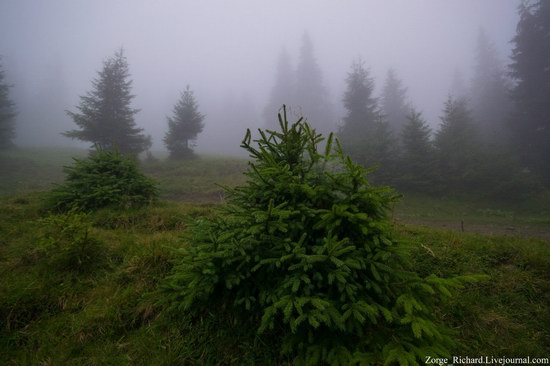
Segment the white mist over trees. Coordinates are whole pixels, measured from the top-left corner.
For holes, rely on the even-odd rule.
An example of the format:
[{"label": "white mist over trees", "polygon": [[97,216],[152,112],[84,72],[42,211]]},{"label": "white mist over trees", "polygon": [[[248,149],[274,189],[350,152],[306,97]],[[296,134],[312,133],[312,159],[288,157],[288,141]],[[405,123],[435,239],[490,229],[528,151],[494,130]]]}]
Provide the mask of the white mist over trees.
[{"label": "white mist over trees", "polygon": [[[167,2],[160,5],[141,0],[131,1],[77,3],[65,0],[48,3],[35,0],[5,0],[0,6],[0,52],[10,76],[10,97],[17,105],[15,142],[22,146],[38,142],[59,144],[59,134],[70,128],[62,111],[78,103],[78,95],[89,87],[90,78],[100,61],[123,45],[132,66],[132,103],[140,108],[140,113],[128,106],[126,122],[133,147],[123,147],[134,154],[151,147],[154,151],[166,149],[162,143],[169,132],[166,120],[183,85],[191,84],[200,97],[200,114],[209,115],[208,122],[200,134],[183,141],[183,145],[196,138],[196,153],[240,154],[239,144],[245,128],[277,127],[277,111],[286,103],[292,116],[303,116],[320,132],[337,131],[349,152],[363,164],[383,166],[374,178],[396,184],[405,180],[399,176],[407,154],[404,136],[410,118],[423,120],[433,133],[427,138],[432,146],[430,161],[440,161],[443,150],[436,138],[447,128],[438,120],[449,96],[469,111],[476,147],[483,153],[476,158],[481,165],[488,166],[490,160],[517,160],[512,170],[548,180],[548,127],[547,94],[548,64],[548,5],[540,1],[526,1],[518,13],[515,1],[445,1],[429,0],[384,2],[353,0],[344,4],[309,0],[298,3],[283,1],[274,4],[239,0],[222,5],[209,0],[198,3],[189,1]],[[70,114],[80,129],[69,131],[67,135],[86,142],[111,145],[92,133],[81,109]],[[364,84],[363,97],[345,77],[350,63],[362,57],[366,79],[356,81]],[[416,144],[426,144],[426,135],[407,131]],[[433,173],[433,183],[443,180],[446,172]],[[187,14],[184,24],[175,14]],[[411,107],[423,114],[410,114]],[[498,152],[500,159],[489,158]],[[409,128],[423,129],[417,124]],[[480,172],[479,166],[469,170]]]},{"label": "white mist over trees", "polygon": [[334,130],[336,125],[334,119],[328,91],[324,83],[321,69],[316,59],[314,49],[313,43],[309,34],[305,33],[302,37],[302,41],[299,60],[296,70],[296,84],[294,97],[291,104],[297,107],[300,113],[305,117],[310,124],[320,132],[324,134]]},{"label": "white mist over trees", "polygon": [[[450,75],[455,67],[470,71],[472,43],[479,26],[483,25],[492,36],[501,55],[506,55],[516,24],[516,4],[511,1],[447,1],[428,0],[387,2],[354,0],[341,4],[325,1],[304,0],[298,3],[284,0],[276,3],[241,1],[220,4],[212,1],[167,1],[161,4],[138,0],[79,2],[70,1],[4,0],[0,5],[0,51],[13,84],[12,95],[18,106],[17,141],[23,145],[42,143],[72,143],[58,134],[71,126],[70,119],[61,112],[78,103],[77,96],[87,88],[98,63],[122,45],[132,66],[134,101],[141,110],[135,122],[152,136],[154,149],[163,149],[162,139],[166,133],[164,119],[173,106],[173,98],[187,84],[193,85],[204,113],[212,117],[197,141],[197,152],[220,152],[219,147],[238,146],[241,139],[227,143],[223,137],[234,130],[217,111],[221,109],[229,93],[235,99],[246,93],[256,113],[254,127],[264,126],[265,121],[276,121],[276,114],[262,119],[264,108],[269,102],[278,56],[283,46],[287,49],[295,82],[304,31],[309,34],[332,114],[328,123],[333,129],[344,115],[340,100],[345,87],[343,77],[351,61],[362,55],[380,87],[390,64],[408,90],[409,101],[421,109],[432,128],[437,125],[439,111],[448,93]],[[41,89],[62,90],[52,107],[37,118],[27,111],[39,96],[34,93]],[[290,96],[284,102],[315,124],[313,113]],[[53,85],[43,77],[53,64],[62,64],[63,74]],[[176,14],[187,14],[183,23]]]},{"label": "white mist over trees", "polygon": [[282,105],[290,103],[290,96],[294,93],[295,87],[295,78],[289,54],[286,48],[283,48],[279,56],[277,66],[274,86],[272,87],[268,103],[264,110],[263,115],[265,122],[265,126],[270,129],[278,128],[278,120],[273,116],[276,116]]},{"label": "white mist over trees", "polygon": [[508,118],[510,118],[511,106],[509,83],[502,64],[498,57],[497,52],[493,44],[488,38],[484,30],[480,29],[475,50],[475,62],[470,94],[473,116],[476,122],[479,131],[484,141],[492,145],[505,143],[511,137],[506,135]]}]

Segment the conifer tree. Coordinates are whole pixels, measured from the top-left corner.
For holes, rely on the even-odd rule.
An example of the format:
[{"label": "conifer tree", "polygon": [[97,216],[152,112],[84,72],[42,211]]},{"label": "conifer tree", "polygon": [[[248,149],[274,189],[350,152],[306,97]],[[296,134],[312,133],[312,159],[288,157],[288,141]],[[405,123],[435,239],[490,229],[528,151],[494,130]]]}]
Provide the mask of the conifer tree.
[{"label": "conifer tree", "polygon": [[271,333],[277,338],[282,356],[296,365],[326,365],[387,364],[416,365],[425,360],[425,356],[447,355],[452,341],[446,328],[438,323],[434,315],[437,301],[464,282],[479,279],[475,276],[442,279],[432,275],[422,277],[412,269],[402,244],[393,238],[387,214],[389,207],[396,197],[391,189],[372,186],[366,178],[366,170],[344,155],[340,146],[330,134],[321,152],[319,147],[324,138],[302,120],[289,125],[284,108],[279,131],[259,131],[260,137],[253,143],[249,130],[242,144],[252,158],[246,184],[229,191],[228,204],[221,207],[222,214],[213,219],[200,220],[191,229],[188,244],[170,276],[161,287],[163,300],[172,310],[189,312],[197,316],[207,309],[216,315],[224,311],[242,328],[256,330],[261,336]]},{"label": "conifer tree", "polygon": [[16,116],[14,104],[9,95],[9,91],[10,85],[6,83],[5,78],[4,71],[0,63],[0,151],[14,146],[13,140],[15,136],[15,116]]},{"label": "conifer tree", "polygon": [[520,18],[517,28],[517,33],[513,40],[515,46],[512,53],[511,75],[515,82],[512,94],[516,110],[512,120],[512,129],[515,145],[524,165],[530,170],[541,177],[547,185],[550,185],[550,103],[548,98],[550,91],[550,2],[543,0],[539,0],[533,3],[523,3],[520,8]]},{"label": "conifer tree", "polygon": [[359,163],[365,166],[379,166],[380,168],[372,177],[373,181],[388,183],[392,181],[398,151],[397,142],[390,127],[378,108],[377,99],[373,97],[374,82],[361,60],[353,63],[346,79],[347,88],[342,99],[346,112],[339,130],[338,135],[344,146],[346,152]]},{"label": "conifer tree", "polygon": [[403,187],[409,188],[427,190],[433,182],[435,163],[434,149],[431,139],[431,131],[427,123],[423,118],[421,113],[412,109],[407,117],[407,121],[401,132],[401,141],[402,153],[400,161],[401,169],[401,175],[400,180]]},{"label": "conifer tree", "polygon": [[359,143],[365,140],[369,135],[379,117],[378,107],[376,98],[373,97],[374,81],[370,76],[362,61],[358,60],[353,63],[346,79],[347,88],[342,99],[346,113],[343,119],[338,134],[341,141],[345,143],[348,148],[352,145]]},{"label": "conifer tree", "polygon": [[478,157],[476,145],[476,136],[473,120],[465,98],[455,99],[450,96],[445,103],[440,128],[436,134],[434,144],[435,144],[438,163],[438,170],[440,177],[448,187],[449,190],[465,188],[465,184],[475,175],[475,162]]},{"label": "conifer tree", "polygon": [[285,48],[283,48],[279,57],[275,79],[275,83],[271,91],[270,98],[268,103],[264,110],[263,117],[264,117],[266,128],[275,129],[278,127],[271,117],[276,114],[282,106],[284,104],[288,104],[295,94],[294,75],[289,54]]},{"label": "conifer tree", "polygon": [[85,95],[80,97],[80,103],[77,107],[78,112],[66,111],[80,129],[68,131],[63,134],[71,138],[90,142],[105,150],[117,150],[123,154],[136,155],[144,151],[151,146],[151,137],[143,135],[143,129],[137,127],[133,118],[139,110],[131,108],[131,102],[134,97],[131,93],[132,82],[129,78],[128,62],[121,48],[115,55],[104,61],[103,68],[98,74],[98,78],[92,80],[92,90]]},{"label": "conifer tree", "polygon": [[406,88],[402,86],[402,82],[398,79],[394,70],[390,69],[387,74],[387,75],[384,87],[382,91],[381,104],[381,110],[393,132],[399,134],[404,125],[407,121],[407,115],[410,108],[407,104],[406,97]]},{"label": "conifer tree", "polygon": [[503,145],[508,141],[509,135],[507,122],[510,116],[511,110],[511,101],[509,97],[509,90],[504,72],[501,66],[494,46],[489,40],[483,29],[480,29],[478,34],[474,72],[474,75],[472,80],[470,98],[472,106],[472,114],[477,124],[477,128],[483,141],[492,145]]},{"label": "conifer tree", "polygon": [[193,92],[188,85],[186,89],[181,95],[181,98],[174,107],[173,116],[167,118],[168,122],[168,131],[164,138],[164,142],[170,153],[171,158],[175,159],[190,158],[193,154],[192,144],[196,139],[198,134],[202,131],[204,126],[203,121],[205,116],[198,111],[198,106]]},{"label": "conifer tree", "polygon": [[327,89],[323,82],[322,71],[315,57],[313,43],[309,35],[305,33],[302,38],[302,43],[299,60],[296,71],[296,75],[295,94],[293,99],[294,103],[302,115],[307,115],[314,125],[317,130],[323,133],[327,133],[334,130],[336,127]]}]

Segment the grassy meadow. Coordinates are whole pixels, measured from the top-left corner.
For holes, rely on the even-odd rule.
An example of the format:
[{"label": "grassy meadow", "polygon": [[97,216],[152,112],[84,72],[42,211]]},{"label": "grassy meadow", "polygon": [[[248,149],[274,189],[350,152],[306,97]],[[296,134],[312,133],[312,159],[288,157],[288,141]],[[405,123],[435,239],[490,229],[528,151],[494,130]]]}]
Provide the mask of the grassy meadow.
[{"label": "grassy meadow", "polygon": [[[86,250],[86,257],[73,262],[72,252],[57,252],[51,242],[65,242],[76,234],[58,229],[67,217],[52,218],[42,209],[43,192],[63,180],[62,165],[70,164],[72,156],[85,157],[86,151],[69,149],[21,149],[0,156],[0,365],[251,365],[290,364],[274,350],[278,340],[275,334],[258,335],[252,327],[236,323],[226,309],[213,308],[192,320],[184,313],[165,312],[154,294],[179,254],[174,249],[184,247],[187,228],[196,218],[217,216],[216,207],[224,201],[222,186],[234,186],[244,182],[245,160],[208,156],[186,162],[146,161],[141,165],[144,171],[159,182],[161,200],[151,207],[121,211],[106,209],[80,217],[77,226],[95,243]],[[465,274],[488,274],[491,280],[468,286],[457,296],[440,305],[437,316],[454,331],[458,346],[453,355],[508,357],[548,357],[550,352],[550,212],[543,199],[521,205],[432,198],[406,194],[390,213],[395,223],[393,236],[411,246],[410,254],[417,271],[423,274],[434,273],[443,277]]]}]

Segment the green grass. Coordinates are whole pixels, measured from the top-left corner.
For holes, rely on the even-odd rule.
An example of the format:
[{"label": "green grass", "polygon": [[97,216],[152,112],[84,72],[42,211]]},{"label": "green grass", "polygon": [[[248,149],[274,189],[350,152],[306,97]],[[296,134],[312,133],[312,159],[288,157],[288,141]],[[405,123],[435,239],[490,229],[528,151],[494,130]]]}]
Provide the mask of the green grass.
[{"label": "green grass", "polygon": [[[101,244],[101,261],[95,266],[81,272],[55,267],[51,252],[40,250],[50,229],[44,219],[48,215],[42,208],[43,193],[31,191],[47,190],[52,182],[60,182],[63,177],[61,166],[71,162],[70,155],[85,156],[84,150],[38,150],[20,149],[3,156],[5,174],[0,176],[0,364],[12,365],[193,365],[214,364],[225,365],[290,364],[277,353],[277,338],[257,335],[252,327],[236,323],[229,309],[212,308],[192,320],[185,313],[167,313],[157,302],[156,290],[178,254],[172,249],[185,246],[185,232],[193,219],[216,216],[216,203],[220,201],[220,189],[215,183],[232,186],[242,183],[246,160],[203,157],[187,162],[148,162],[143,164],[144,170],[159,181],[164,200],[152,207],[125,211],[101,210],[87,218],[91,227],[89,235]],[[424,274],[433,273],[443,276],[478,273],[487,274],[492,278],[488,282],[467,286],[457,297],[439,306],[438,315],[443,322],[455,330],[459,346],[454,351],[455,355],[481,355],[515,357],[548,357],[550,350],[550,240],[518,235],[507,236],[475,234],[398,224],[394,234],[401,240],[410,243],[414,268]],[[528,225],[542,229],[550,223],[547,209],[533,205],[519,206],[429,198],[416,195],[407,195],[396,207],[394,217],[400,222],[466,222],[466,232],[470,225]]]},{"label": "green grass", "polygon": [[167,199],[190,202],[219,202],[223,201],[223,191],[222,187],[233,187],[243,183],[245,179],[242,173],[244,172],[247,166],[247,161],[243,159],[233,158],[225,158],[213,156],[199,156],[198,158],[185,161],[174,161],[168,160],[153,162],[145,162],[143,165],[144,172],[158,181],[160,185],[161,192],[161,197]]},{"label": "green grass", "polygon": [[64,180],[63,166],[72,164],[72,157],[86,157],[87,151],[83,149],[71,148],[17,148],[12,150],[0,152],[0,195],[46,190],[50,188],[52,183],[60,183]]},{"label": "green grass", "polygon": [[[128,364],[149,365],[198,364],[284,364],[273,346],[278,340],[257,336],[252,328],[236,325],[229,310],[212,309],[204,313],[199,319],[191,320],[184,314],[165,313],[158,304],[154,293],[163,277],[170,271],[175,253],[172,249],[187,245],[182,237],[188,224],[195,218],[215,215],[215,206],[168,202],[161,202],[157,206],[124,212],[103,210],[89,217],[92,228],[90,235],[104,245],[105,263],[87,273],[72,273],[45,266],[49,259],[35,250],[43,237],[45,212],[41,211],[40,194],[3,197],[0,202],[0,357],[7,365],[71,365]],[[415,268],[423,274],[434,273],[443,276],[477,273],[487,274],[492,278],[488,282],[469,286],[449,303],[440,305],[439,317],[455,331],[460,345],[454,354],[545,357],[550,351],[550,263],[548,242],[540,239],[513,237],[491,237],[407,226],[396,226],[396,237],[411,244]]]},{"label": "green grass", "polygon": [[398,228],[398,237],[414,246],[413,256],[417,271],[426,274],[433,273],[445,277],[460,274],[469,274],[480,273],[489,275],[491,279],[483,283],[470,286],[441,310],[441,318],[457,331],[457,337],[461,344],[456,353],[466,355],[507,355],[515,357],[548,355],[550,351],[550,304],[550,273],[549,242],[541,239],[531,238],[492,236],[462,233],[406,226]]}]

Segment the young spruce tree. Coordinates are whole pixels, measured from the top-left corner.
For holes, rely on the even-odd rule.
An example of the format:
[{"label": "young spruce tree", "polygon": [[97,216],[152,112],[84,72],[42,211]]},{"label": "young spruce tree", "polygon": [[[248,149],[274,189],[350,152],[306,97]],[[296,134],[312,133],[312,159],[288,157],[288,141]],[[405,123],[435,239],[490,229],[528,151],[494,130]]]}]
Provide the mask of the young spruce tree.
[{"label": "young spruce tree", "polygon": [[203,129],[203,121],[205,116],[198,111],[198,105],[194,96],[188,85],[186,89],[182,94],[180,99],[173,109],[173,117],[168,117],[168,131],[164,138],[164,142],[170,153],[171,159],[182,159],[191,157],[193,154],[192,143]]},{"label": "young spruce tree", "polygon": [[131,86],[132,82],[129,78],[128,64],[122,49],[105,61],[102,70],[98,74],[98,78],[92,81],[93,90],[81,97],[80,103],[77,107],[79,112],[66,111],[80,129],[65,132],[64,135],[71,138],[89,142],[104,149],[111,150],[117,150],[124,154],[134,156],[148,149],[151,145],[151,137],[143,135],[143,129],[137,127],[134,120],[134,116],[139,110],[131,108],[130,102],[134,97],[131,93]]},{"label": "young spruce tree", "polygon": [[450,295],[449,290],[458,287],[466,278],[441,279],[433,275],[422,278],[410,268],[403,246],[392,238],[387,210],[397,196],[390,188],[372,186],[366,179],[366,171],[343,154],[338,142],[329,135],[323,152],[318,149],[323,138],[301,119],[293,124],[288,124],[284,108],[279,132],[259,130],[260,138],[253,144],[249,130],[242,144],[253,160],[247,173],[248,181],[244,186],[229,190],[229,203],[221,208],[223,214],[214,219],[196,222],[182,257],[163,286],[164,299],[176,311],[195,311],[199,314],[206,309],[230,309],[237,324],[255,327],[260,334],[270,333],[282,341],[281,354],[294,359],[293,364],[312,365],[386,364],[417,365],[424,361],[424,356],[447,355],[452,342],[445,327],[435,322],[434,307],[441,295]]},{"label": "young spruce tree", "polygon": [[13,101],[9,98],[9,91],[10,85],[5,82],[5,75],[0,63],[0,150],[8,149],[14,145],[13,141],[15,134],[15,117],[16,115]]}]

